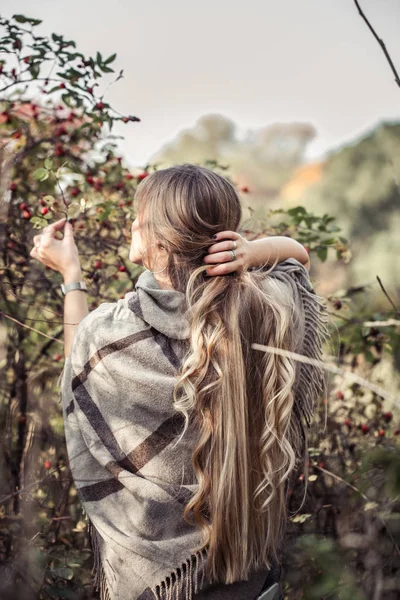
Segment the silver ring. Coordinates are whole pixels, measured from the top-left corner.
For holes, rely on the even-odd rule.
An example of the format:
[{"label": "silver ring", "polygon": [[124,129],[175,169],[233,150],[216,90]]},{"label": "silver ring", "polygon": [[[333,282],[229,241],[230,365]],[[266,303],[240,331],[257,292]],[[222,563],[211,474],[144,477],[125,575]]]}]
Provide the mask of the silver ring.
[{"label": "silver ring", "polygon": [[230,251],[232,255],[232,261],[236,259],[236,254],[235,250],[230,250]]}]

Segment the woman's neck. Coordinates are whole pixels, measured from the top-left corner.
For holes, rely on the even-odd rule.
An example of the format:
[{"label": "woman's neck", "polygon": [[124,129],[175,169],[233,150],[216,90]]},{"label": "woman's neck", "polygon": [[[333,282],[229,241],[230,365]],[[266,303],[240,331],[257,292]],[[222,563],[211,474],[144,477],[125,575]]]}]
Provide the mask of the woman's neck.
[{"label": "woman's neck", "polygon": [[155,279],[156,279],[158,284],[161,289],[174,289],[169,278],[164,277],[164,279],[162,276],[154,274]]}]

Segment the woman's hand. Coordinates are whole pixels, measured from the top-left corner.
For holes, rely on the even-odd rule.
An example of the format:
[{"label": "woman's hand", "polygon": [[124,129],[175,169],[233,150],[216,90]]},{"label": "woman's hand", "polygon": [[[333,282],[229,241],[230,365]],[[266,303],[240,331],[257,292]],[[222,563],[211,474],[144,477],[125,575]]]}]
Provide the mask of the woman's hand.
[{"label": "woman's hand", "polygon": [[[223,231],[215,235],[215,243],[210,246],[208,250],[208,254],[204,257],[204,263],[210,264],[210,268],[207,269],[206,273],[211,276],[216,275],[222,275],[242,270],[251,266],[251,243],[235,231]],[[231,251],[233,250],[235,254],[235,258]]]},{"label": "woman's hand", "polygon": [[[31,257],[36,259],[48,267],[59,272],[64,276],[69,273],[78,273],[80,270],[80,263],[77,246],[76,246],[73,234],[73,228],[71,224],[66,221],[65,217],[44,228],[42,234],[34,236],[33,241],[35,245],[30,254]],[[61,231],[62,229],[64,233],[64,237],[60,240],[55,238],[56,231]]]}]

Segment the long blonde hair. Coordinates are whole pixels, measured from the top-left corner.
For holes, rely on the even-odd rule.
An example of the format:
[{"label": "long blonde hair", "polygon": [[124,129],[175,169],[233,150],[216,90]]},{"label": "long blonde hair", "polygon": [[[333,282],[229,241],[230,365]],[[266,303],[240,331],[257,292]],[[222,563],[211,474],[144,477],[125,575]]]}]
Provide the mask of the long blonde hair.
[{"label": "long blonde hair", "polygon": [[244,271],[222,276],[206,277],[203,259],[215,233],[225,230],[238,230],[242,215],[240,200],[233,185],[226,179],[207,168],[186,164],[154,172],[141,183],[136,194],[138,217],[146,244],[156,241],[169,252],[167,273],[174,289],[185,292],[186,314],[190,327],[190,341],[174,391],[174,408],[185,415],[185,430],[194,423],[199,437],[191,459],[199,487],[184,509],[185,520],[201,528],[204,534],[203,548],[208,547],[207,573],[209,580],[227,583],[248,579],[252,571],[270,567],[272,559],[279,561],[279,551],[287,520],[287,490],[289,478],[300,458],[304,458],[304,426],[294,403],[293,388],[296,376],[296,363],[290,358],[254,350],[250,345],[254,342],[297,352],[300,347],[304,330],[303,316],[296,308],[293,298],[284,282],[268,276],[269,271],[259,272]]}]

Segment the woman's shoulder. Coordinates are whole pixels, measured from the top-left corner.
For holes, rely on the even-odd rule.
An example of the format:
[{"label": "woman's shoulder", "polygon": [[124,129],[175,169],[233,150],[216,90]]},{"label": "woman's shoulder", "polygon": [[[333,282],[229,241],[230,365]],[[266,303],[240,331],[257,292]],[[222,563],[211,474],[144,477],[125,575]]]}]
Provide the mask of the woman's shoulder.
[{"label": "woman's shoulder", "polygon": [[277,280],[291,287],[299,287],[304,288],[309,291],[313,291],[313,288],[308,271],[304,265],[294,258],[289,258],[277,264],[272,268],[270,267],[264,267],[261,271],[264,276],[264,280],[266,287],[270,284],[271,280],[277,281]]},{"label": "woman's shoulder", "polygon": [[126,324],[131,323],[132,325],[137,324],[138,326],[143,325],[143,320],[139,319],[135,313],[130,307],[130,303],[134,301],[137,295],[136,291],[128,292],[128,293],[116,301],[112,302],[102,302],[93,310],[88,313],[81,322],[85,324],[85,327],[94,326],[104,323],[115,324],[121,321]]},{"label": "woman's shoulder", "polygon": [[130,292],[122,298],[114,302],[101,302],[98,307],[88,313],[80,322],[75,333],[74,340],[74,348],[86,349],[85,353],[89,354],[111,343],[115,343],[120,339],[138,332],[149,327],[144,321],[129,308],[129,302],[137,292]]}]

